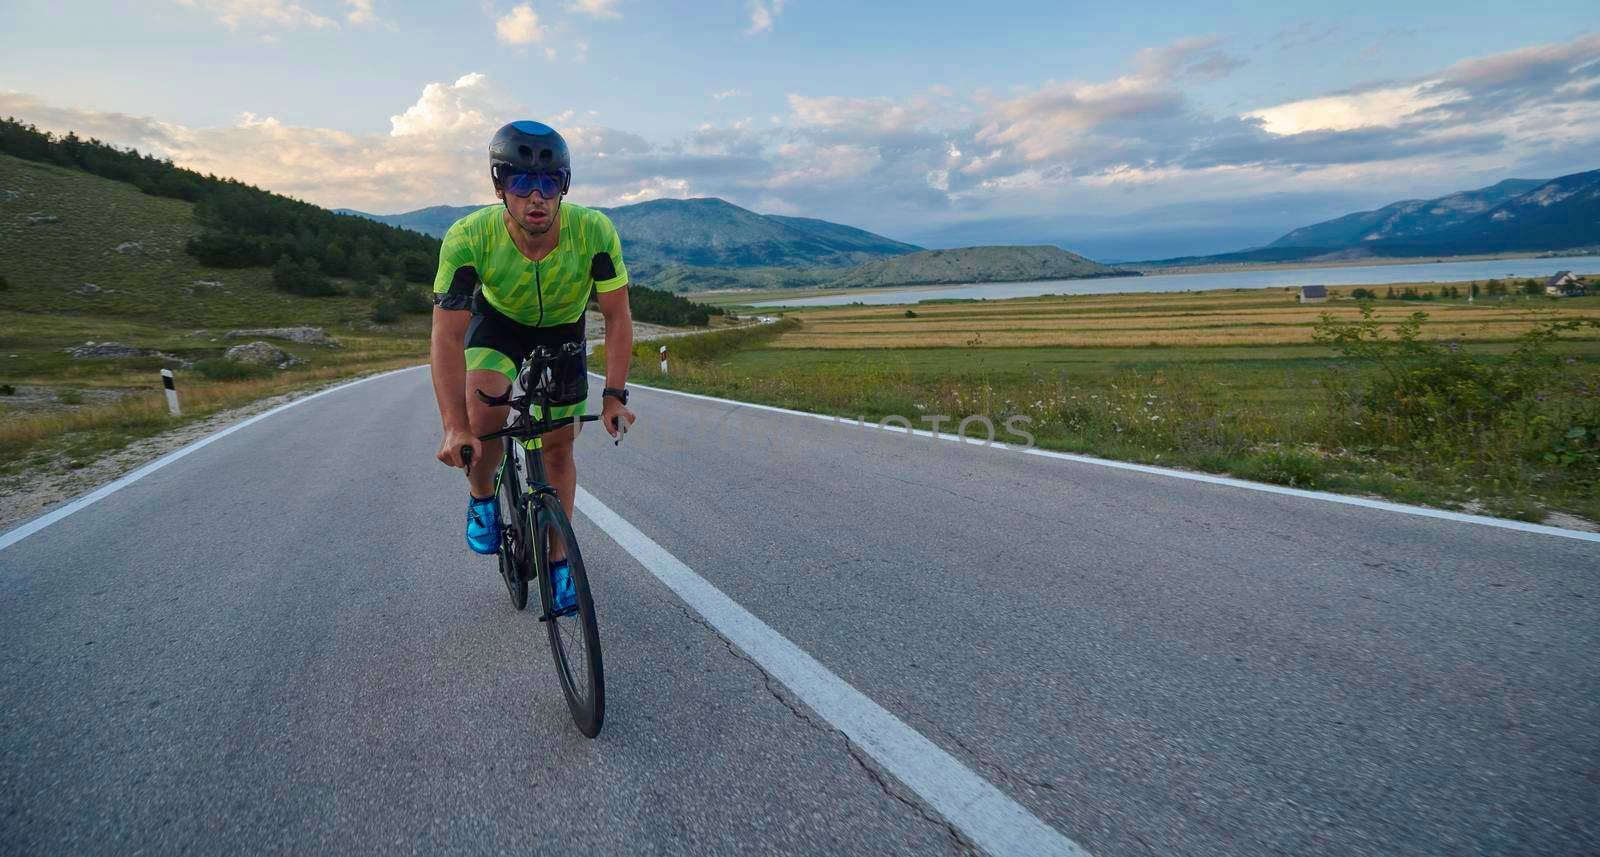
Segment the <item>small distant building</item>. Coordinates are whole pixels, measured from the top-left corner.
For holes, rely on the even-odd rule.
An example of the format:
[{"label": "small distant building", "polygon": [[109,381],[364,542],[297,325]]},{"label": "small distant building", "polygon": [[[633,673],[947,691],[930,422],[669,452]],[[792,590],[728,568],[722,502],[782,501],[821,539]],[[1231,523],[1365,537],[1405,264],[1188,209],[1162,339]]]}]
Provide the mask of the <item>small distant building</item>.
[{"label": "small distant building", "polygon": [[1573,275],[1571,271],[1560,271],[1545,281],[1544,286],[1545,295],[1554,296],[1578,297],[1587,295],[1588,291],[1586,283],[1581,279]]},{"label": "small distant building", "polygon": [[1329,296],[1325,285],[1308,285],[1300,287],[1298,302],[1302,304],[1318,302],[1326,302]]}]

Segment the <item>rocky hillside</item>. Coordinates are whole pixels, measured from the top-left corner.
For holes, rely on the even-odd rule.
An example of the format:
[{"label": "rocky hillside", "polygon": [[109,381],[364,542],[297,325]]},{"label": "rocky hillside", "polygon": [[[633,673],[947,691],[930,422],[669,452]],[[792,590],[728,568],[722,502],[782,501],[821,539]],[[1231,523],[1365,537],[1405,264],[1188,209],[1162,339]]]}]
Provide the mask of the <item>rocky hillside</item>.
[{"label": "rocky hillside", "polygon": [[[1600,247],[1600,169],[1561,177],[1542,184],[1527,192],[1510,198],[1477,216],[1438,232],[1419,242],[1418,252],[1427,253],[1433,248],[1443,247],[1456,252],[1502,252],[1532,250],[1557,250],[1584,247]],[[1383,243],[1401,252],[1409,251],[1408,242],[1393,240]]]},{"label": "rocky hillside", "polygon": [[866,287],[1024,281],[1119,276],[1138,276],[1134,273],[1106,266],[1052,246],[984,246],[941,250],[927,250],[863,265],[843,277],[828,283],[829,287]]}]

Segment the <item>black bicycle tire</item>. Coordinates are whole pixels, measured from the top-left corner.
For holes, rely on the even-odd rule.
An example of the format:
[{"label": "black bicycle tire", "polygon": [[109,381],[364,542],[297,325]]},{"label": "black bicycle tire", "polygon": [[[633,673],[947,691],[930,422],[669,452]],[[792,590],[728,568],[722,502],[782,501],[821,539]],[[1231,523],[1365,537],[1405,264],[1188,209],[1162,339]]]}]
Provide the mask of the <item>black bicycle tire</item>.
[{"label": "black bicycle tire", "polygon": [[515,539],[520,541],[524,560],[514,574],[508,573],[508,567],[514,567],[518,564],[514,556],[508,554],[514,547],[513,537],[502,537],[499,553],[499,571],[506,586],[513,606],[518,611],[524,610],[527,605],[529,590],[527,557],[532,555],[531,533],[526,525],[525,506],[518,501],[522,490],[511,445],[517,441],[505,439],[504,456],[501,463],[501,476],[497,490],[503,494],[512,513],[501,518],[502,527],[510,526],[515,521]]},{"label": "black bicycle tire", "polygon": [[556,497],[550,494],[540,494],[538,511],[552,523],[545,531],[553,530],[564,543],[577,603],[577,617],[584,636],[587,674],[590,678],[589,693],[581,695],[572,676],[568,656],[562,643],[558,621],[553,615],[553,589],[550,585],[547,554],[543,551],[538,552],[540,591],[551,651],[564,696],[575,724],[581,733],[590,738],[597,736],[604,722],[604,689],[603,660],[593,602],[580,550],[568,518]]}]

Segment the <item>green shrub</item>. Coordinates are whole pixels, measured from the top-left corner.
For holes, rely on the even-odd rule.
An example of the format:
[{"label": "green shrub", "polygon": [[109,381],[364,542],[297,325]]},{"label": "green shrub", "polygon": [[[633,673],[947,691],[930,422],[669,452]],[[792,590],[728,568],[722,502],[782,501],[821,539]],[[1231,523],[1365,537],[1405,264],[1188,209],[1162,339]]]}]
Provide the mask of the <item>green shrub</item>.
[{"label": "green shrub", "polygon": [[1352,298],[1358,300],[1370,300],[1378,298],[1377,294],[1374,290],[1365,288],[1354,288],[1351,293]]},{"label": "green shrub", "polygon": [[1234,466],[1234,472],[1244,478],[1307,489],[1316,488],[1326,476],[1328,467],[1322,457],[1314,453],[1295,449],[1277,449],[1245,457]]},{"label": "green shrub", "polygon": [[401,312],[412,314],[423,314],[431,312],[433,304],[430,291],[420,289],[407,285],[396,290],[393,302]]},{"label": "green shrub", "polygon": [[84,403],[84,397],[81,391],[73,389],[66,389],[57,393],[57,399],[60,403],[70,405],[79,405]]},{"label": "green shrub", "polygon": [[0,275],[0,291],[6,291],[10,289],[10,285],[8,280],[2,275]]},{"label": "green shrub", "polygon": [[1483,475],[1516,485],[1526,478],[1524,463],[1529,461],[1566,462],[1593,470],[1600,465],[1600,456],[1587,458],[1594,445],[1590,426],[1600,430],[1600,405],[1581,405],[1598,398],[1577,379],[1573,361],[1557,361],[1550,349],[1563,332],[1598,324],[1591,320],[1548,321],[1523,334],[1509,353],[1498,357],[1475,357],[1456,343],[1426,340],[1420,334],[1429,314],[1415,311],[1388,335],[1367,304],[1359,320],[1341,321],[1325,313],[1316,326],[1314,338],[1346,358],[1374,366],[1378,371],[1359,389],[1330,385],[1337,407],[1348,421],[1339,431],[1341,436],[1382,449],[1411,450],[1428,467]]},{"label": "green shrub", "polygon": [[909,318],[914,318],[918,317],[916,313],[912,309],[907,309],[904,314],[904,317]]},{"label": "green shrub", "polygon": [[217,381],[231,381],[262,377],[272,373],[272,369],[268,366],[231,361],[224,358],[208,358],[196,361],[193,368],[205,379]]},{"label": "green shrub", "polygon": [[632,316],[636,320],[671,326],[705,326],[713,315],[723,315],[722,309],[690,301],[676,294],[642,286],[629,286],[629,303]]},{"label": "green shrub", "polygon": [[13,384],[0,384],[0,395],[7,396],[15,395],[16,390]]},{"label": "green shrub", "polygon": [[402,315],[402,310],[397,303],[390,301],[383,301],[376,305],[372,314],[372,321],[381,324],[391,324],[399,321]]}]

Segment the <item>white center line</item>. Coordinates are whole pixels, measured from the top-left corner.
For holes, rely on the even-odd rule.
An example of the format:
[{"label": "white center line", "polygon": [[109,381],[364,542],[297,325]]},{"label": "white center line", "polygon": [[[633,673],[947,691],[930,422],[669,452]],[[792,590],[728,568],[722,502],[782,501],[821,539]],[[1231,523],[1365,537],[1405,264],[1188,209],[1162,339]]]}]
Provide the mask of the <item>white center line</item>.
[{"label": "white center line", "polygon": [[580,486],[577,490],[577,508],[717,630],[816,713],[848,737],[983,850],[992,855],[1061,855],[1065,857],[1090,857],[1089,852],[1036,817],[947,752],[823,666],[820,662],[746,610]]}]

